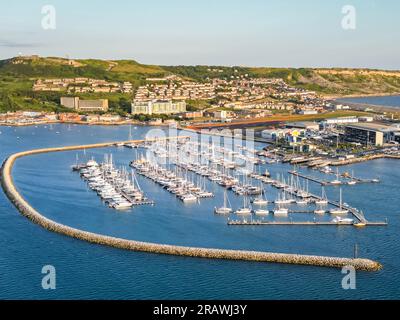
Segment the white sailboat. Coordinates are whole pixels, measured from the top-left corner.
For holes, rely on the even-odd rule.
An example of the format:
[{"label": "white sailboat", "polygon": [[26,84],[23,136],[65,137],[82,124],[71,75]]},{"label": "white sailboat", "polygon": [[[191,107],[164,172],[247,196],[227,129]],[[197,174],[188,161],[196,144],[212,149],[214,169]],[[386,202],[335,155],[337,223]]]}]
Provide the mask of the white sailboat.
[{"label": "white sailboat", "polygon": [[261,215],[267,215],[269,214],[269,210],[265,209],[258,209],[253,212],[257,215],[263,216]]},{"label": "white sailboat", "polygon": [[227,189],[225,187],[224,194],[224,200],[223,207],[217,208],[214,209],[215,214],[221,214],[221,215],[233,213],[231,212],[233,211],[230,206],[230,203],[228,208],[228,205],[229,201],[227,193]]},{"label": "white sailboat", "polygon": [[188,203],[195,202],[198,200],[197,197],[192,194],[184,194],[181,198],[181,199],[184,203]]},{"label": "white sailboat", "polygon": [[253,200],[253,205],[264,206],[268,205],[268,200],[266,198],[265,193],[265,189],[262,188],[262,184],[260,181],[260,187],[262,191],[261,193],[258,197]]},{"label": "white sailboat", "polygon": [[248,204],[248,202],[247,195],[244,195],[243,200],[243,207],[235,211],[236,214],[239,215],[250,215],[252,211]]},{"label": "white sailboat", "polygon": [[273,214],[276,216],[282,216],[286,217],[288,215],[289,211],[287,208],[279,207],[274,209]]},{"label": "white sailboat", "polygon": [[275,204],[281,205],[284,204],[288,204],[292,203],[292,200],[287,198],[286,196],[286,192],[284,190],[279,197],[278,195],[278,199],[276,201],[275,199]]},{"label": "white sailboat", "polygon": [[354,171],[352,171],[352,174],[350,182],[349,180],[347,184],[351,186],[355,185],[357,184],[357,180],[355,180],[354,175]]},{"label": "white sailboat", "polygon": [[339,185],[343,183],[339,180],[339,170],[337,167],[336,179],[332,181],[331,182],[332,185]]},{"label": "white sailboat", "polygon": [[326,188],[322,187],[321,196],[321,198],[316,200],[316,202],[315,200],[316,205],[321,205],[319,206],[326,205],[328,204],[328,200],[325,189]]},{"label": "white sailboat", "polygon": [[314,212],[316,214],[321,215],[326,213],[326,210],[324,209],[320,206],[318,206]]},{"label": "white sailboat", "polygon": [[349,211],[343,208],[342,195],[342,189],[340,189],[340,201],[339,208],[334,208],[330,210],[331,215],[332,214],[339,215],[343,215],[348,213]]}]

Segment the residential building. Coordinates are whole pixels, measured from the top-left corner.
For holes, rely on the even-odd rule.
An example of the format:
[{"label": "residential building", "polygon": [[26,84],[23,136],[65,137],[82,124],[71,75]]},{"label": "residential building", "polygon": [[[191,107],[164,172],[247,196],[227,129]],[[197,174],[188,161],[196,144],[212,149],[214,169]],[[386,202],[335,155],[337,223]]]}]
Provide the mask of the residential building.
[{"label": "residential building", "polygon": [[132,115],[139,114],[144,114],[148,115],[159,114],[177,114],[186,112],[186,102],[174,102],[171,100],[152,100],[154,101],[140,102],[132,102]]},{"label": "residential building", "polygon": [[216,111],[213,113],[214,117],[214,118],[222,120],[226,119],[228,115],[228,112],[224,110],[219,110],[221,111]]},{"label": "residential building", "polygon": [[108,100],[106,99],[90,100],[82,100],[81,101],[79,97],[61,97],[60,102],[62,106],[79,111],[92,112],[98,111],[103,112],[109,111],[108,110]]},{"label": "residential building", "polygon": [[183,114],[183,118],[188,119],[200,118],[203,117],[203,112],[201,111],[193,111],[191,112],[187,112]]},{"label": "residential building", "polygon": [[79,98],[77,97],[61,97],[61,102],[60,100],[61,105],[67,108],[68,108],[72,109],[77,110],[79,105]]},{"label": "residential building", "polygon": [[97,111],[104,112],[108,111],[108,100],[106,99],[99,99],[97,100],[79,100],[78,107],[77,111],[91,112],[95,112]]}]

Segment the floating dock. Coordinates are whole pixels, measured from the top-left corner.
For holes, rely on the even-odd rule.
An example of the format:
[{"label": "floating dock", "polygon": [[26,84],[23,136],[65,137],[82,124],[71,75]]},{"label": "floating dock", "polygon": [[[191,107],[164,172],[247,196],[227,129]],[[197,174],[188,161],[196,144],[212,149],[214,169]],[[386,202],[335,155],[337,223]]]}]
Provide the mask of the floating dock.
[{"label": "floating dock", "polygon": [[[251,221],[241,220],[231,220],[226,223],[230,226],[336,226],[334,227],[343,226],[358,226],[353,222],[343,222],[317,221],[313,222],[309,221],[269,221],[255,220]],[[383,222],[366,222],[364,226],[387,226],[387,223]]]},{"label": "floating dock", "polygon": [[[338,202],[327,199],[329,205],[331,205],[337,208],[341,207],[354,217],[358,221],[350,224],[356,227],[365,226],[387,226],[389,222],[371,222],[367,220],[364,216],[362,212],[358,211],[358,210],[347,205],[342,204],[342,205]],[[308,197],[311,201],[324,200],[319,196],[308,192]],[[313,222],[309,222],[305,224],[301,222],[297,224],[294,222],[289,225],[313,225],[317,226],[322,224],[317,224]],[[296,192],[300,190],[294,189],[285,191],[291,195],[297,197]],[[276,185],[280,182],[275,180],[270,179],[268,183],[277,188]],[[302,210],[297,210],[297,213],[309,213],[306,211],[302,212]],[[273,224],[276,225],[286,225],[284,224]],[[288,213],[296,213],[294,209],[294,211]],[[338,223],[333,223],[333,225],[338,225]],[[249,225],[249,223],[241,225]],[[343,226],[343,223],[339,224]],[[271,224],[265,224],[268,225],[273,225]],[[294,173],[296,172],[291,171]],[[301,175],[298,176],[301,177]],[[296,203],[291,203],[294,204]]]},{"label": "floating dock", "polygon": [[[296,171],[289,171],[289,174],[296,176],[315,183],[319,184],[323,186],[333,186],[348,185],[348,182],[344,181],[342,181],[339,183],[333,183],[329,181],[326,181],[315,178],[314,177],[302,174]],[[379,183],[379,179],[369,179],[351,178],[351,181],[354,181],[356,185],[357,184],[375,183]]]}]

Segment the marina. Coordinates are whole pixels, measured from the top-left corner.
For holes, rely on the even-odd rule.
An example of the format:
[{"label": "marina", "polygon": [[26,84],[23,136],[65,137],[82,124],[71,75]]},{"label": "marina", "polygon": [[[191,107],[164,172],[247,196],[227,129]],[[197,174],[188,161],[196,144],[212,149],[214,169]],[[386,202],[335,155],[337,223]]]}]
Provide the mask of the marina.
[{"label": "marina", "polygon": [[214,196],[212,192],[205,190],[204,183],[204,179],[199,179],[195,182],[188,179],[187,173],[183,172],[179,167],[175,167],[175,172],[167,170],[154,163],[152,163],[144,159],[142,159],[137,161],[131,162],[130,166],[135,169],[136,169],[139,174],[155,182],[171,193],[177,196],[182,201],[186,203],[196,202],[200,199],[207,198],[211,198]]},{"label": "marina", "polygon": [[268,300],[283,314],[281,304],[326,301],[392,301],[400,298],[400,164],[400,61],[398,57],[399,1],[261,1],[127,1],[107,1],[35,1],[5,2],[2,8],[0,84],[0,299],[7,301],[123,301],[133,305],[131,315],[148,314],[144,318],[243,318],[254,318],[256,313],[272,315]]},{"label": "marina", "polygon": [[[224,197],[223,206],[214,208],[214,213],[221,215],[241,217],[244,225],[260,224],[259,220],[252,220],[253,216],[270,216],[278,218],[287,218],[294,214],[311,214],[316,217],[331,216],[330,221],[308,221],[262,222],[261,225],[310,225],[315,226],[330,225],[334,226],[347,225],[358,227],[375,226],[386,226],[387,222],[377,222],[369,223],[362,212],[342,201],[342,190],[340,190],[340,201],[329,200],[323,186],[334,185],[338,186],[344,184],[339,179],[339,170],[336,174],[337,179],[328,184],[302,174],[297,171],[289,171],[288,177],[278,173],[276,180],[272,178],[270,172],[266,169],[263,175],[260,165],[266,164],[266,161],[258,161],[256,156],[261,156],[257,150],[235,145],[235,151],[224,146],[217,146],[203,141],[199,143],[188,140],[182,140],[177,143],[169,141],[158,141],[143,144],[141,148],[146,152],[146,157],[136,152],[136,159],[129,164],[137,173],[155,182],[185,203],[198,203],[199,199],[215,197],[213,193],[206,189],[206,179],[211,183],[224,188]],[[241,199],[242,205],[237,208],[232,207],[227,194],[228,189]],[[308,181],[317,182],[322,186],[321,195],[312,194],[309,190]],[[267,199],[267,193],[263,185],[269,185],[279,191],[276,199]],[[235,221],[234,225],[240,224],[240,220],[233,220],[229,218],[228,225]],[[252,222],[248,222],[246,217],[251,217]],[[267,207],[274,204],[273,209]],[[292,208],[298,205],[302,208]],[[353,218],[346,218],[349,214]]]},{"label": "marina", "polygon": [[[274,202],[282,190],[283,178],[290,189],[291,179],[287,174],[291,166],[280,162],[261,164],[254,169],[254,174],[261,176],[268,182],[265,172],[269,172],[270,183],[262,182],[269,205],[260,207],[269,214],[238,217],[233,213],[226,215],[214,214],[215,208],[223,207],[225,187],[206,179],[207,190],[214,193],[215,197],[196,204],[186,205],[153,181],[135,173],[141,188],[149,199],[155,200],[155,206],[136,206],[122,213],[110,209],[80,180],[79,173],[71,174],[71,164],[75,164],[77,151],[83,164],[94,157],[100,165],[106,154],[112,154],[115,167],[119,169],[137,159],[136,155],[146,151],[141,143],[135,149],[105,145],[97,149],[86,149],[86,157],[84,150],[49,153],[18,159],[13,170],[14,181],[21,195],[47,218],[65,225],[104,235],[148,242],[166,243],[185,246],[293,253],[303,253],[321,256],[352,257],[354,244],[359,243],[360,256],[379,260],[384,266],[383,271],[367,275],[385,283],[386,288],[397,287],[397,283],[388,283],[381,277],[394,269],[390,266],[396,263],[388,251],[393,249],[387,241],[396,241],[397,224],[396,220],[397,196],[390,187],[398,177],[396,171],[385,169],[397,164],[392,160],[381,160],[371,163],[362,163],[352,167],[360,176],[374,175],[381,177],[381,184],[367,184],[352,188],[343,186],[343,200],[364,212],[369,221],[385,221],[386,216],[390,223],[389,227],[377,227],[355,228],[351,226],[330,226],[284,225],[265,227],[227,226],[227,219],[236,220],[248,219],[283,222],[287,221],[306,222],[331,222],[335,217],[326,212],[333,206],[329,204],[324,206],[325,214],[315,216],[310,212],[317,208],[316,204],[299,205],[295,203],[290,204],[287,217],[276,217],[271,213],[275,206]],[[122,276],[127,269],[131,276],[123,278],[134,287],[132,280],[141,281],[134,275],[137,270],[143,271],[143,257],[153,265],[155,272],[141,275],[149,286],[148,291],[127,291],[139,297],[150,295],[158,288],[152,282],[161,270],[157,264],[179,266],[177,277],[191,277],[198,273],[200,268],[207,282],[212,281],[211,277],[217,270],[228,273],[237,267],[237,273],[243,266],[241,262],[215,261],[211,263],[197,259],[183,259],[159,255],[151,255],[126,252],[128,259],[120,259],[124,252],[70,240],[41,230],[20,219],[26,228],[19,236],[34,255],[46,259],[30,243],[30,234],[49,243],[52,256],[64,251],[72,251],[77,254],[82,251],[91,258],[98,251],[98,268],[105,270],[116,263],[123,263],[117,269]],[[30,139],[32,147],[38,149],[59,144],[78,145],[84,135],[87,142],[96,143],[108,140],[107,136],[112,135],[123,141],[128,135],[129,127],[73,127],[69,132],[66,126],[56,125],[54,131],[62,132],[57,137],[57,142],[45,137],[49,128],[17,128],[20,139],[24,141]],[[297,280],[306,284],[312,279],[306,273],[317,273],[318,285],[329,288],[337,277],[337,270],[323,268],[294,266],[254,264],[249,263],[243,280],[250,283],[253,278],[269,276],[268,280],[261,280],[262,287],[252,283],[251,297],[261,297],[265,292],[265,286],[274,282],[273,275],[287,275],[287,268],[293,268]],[[384,297],[368,282],[357,291],[357,296],[369,296]],[[242,198],[228,188],[228,207],[235,210],[243,204]],[[339,188],[326,188],[326,199],[339,201]],[[9,154],[18,151],[18,142],[11,139],[10,144],[4,145],[3,151]],[[310,183],[308,192],[322,198],[322,188],[319,184]],[[134,133],[135,139],[145,139],[143,132],[148,129],[139,127]],[[37,263],[37,259],[29,255],[22,260],[30,265]],[[13,128],[2,128],[3,135],[8,137]],[[221,280],[226,285],[234,278],[225,276]],[[308,190],[304,179],[300,178],[301,189]],[[260,181],[251,177],[253,186],[260,187]],[[92,276],[91,281],[98,287],[108,279],[103,279],[98,284]],[[30,182],[35,180],[35,193],[29,189]],[[3,215],[3,223],[12,224],[7,215]],[[92,269],[93,259],[88,259],[87,268]],[[86,286],[91,289],[92,284],[82,279]],[[312,174],[308,169],[302,169],[301,173]],[[381,190],[384,194],[386,201],[379,195]],[[308,213],[295,213],[294,211],[308,211]],[[242,290],[240,294],[246,295],[247,290]],[[252,203],[253,210],[260,209]],[[300,291],[307,295],[309,289]],[[262,145],[256,145],[256,149],[262,149]],[[14,236],[17,229],[11,227]],[[63,180],[63,189],[58,187]],[[60,260],[67,265],[69,260]],[[273,187],[272,182],[282,188]],[[363,199],[365,192],[370,195]],[[355,218],[347,215],[342,218]],[[297,182],[297,177],[293,177],[293,181]],[[211,293],[207,293],[207,297],[212,297]],[[201,293],[193,288],[194,292]]]},{"label": "marina", "polygon": [[116,169],[113,164],[112,155],[105,155],[104,162],[100,165],[93,159],[87,162],[86,165],[80,165],[72,167],[74,171],[79,171],[81,177],[87,182],[90,189],[96,192],[109,207],[118,210],[126,210],[137,205],[154,205],[154,202],[145,197],[133,172],[129,174],[124,167],[120,170]]},{"label": "marina", "polygon": [[[42,149],[22,152],[12,155],[5,160],[1,168],[1,184],[6,194],[22,215],[45,228],[52,231],[92,243],[100,244],[117,248],[134,251],[142,251],[142,252],[184,256],[213,259],[236,260],[259,262],[269,262],[286,264],[309,265],[337,268],[352,265],[356,270],[371,271],[379,271],[383,266],[374,260],[354,258],[355,259],[334,257],[276,253],[238,250],[230,250],[202,248],[177,246],[136,241],[106,236],[99,234],[84,231],[61,224],[46,218],[37,211],[19,194],[13,183],[11,172],[15,161],[19,158],[45,153],[79,149],[84,148],[95,148],[98,146],[93,145],[91,146],[82,146],[58,148]],[[111,159],[103,164],[109,172],[114,172]],[[98,166],[94,161],[87,166],[96,168]]]}]

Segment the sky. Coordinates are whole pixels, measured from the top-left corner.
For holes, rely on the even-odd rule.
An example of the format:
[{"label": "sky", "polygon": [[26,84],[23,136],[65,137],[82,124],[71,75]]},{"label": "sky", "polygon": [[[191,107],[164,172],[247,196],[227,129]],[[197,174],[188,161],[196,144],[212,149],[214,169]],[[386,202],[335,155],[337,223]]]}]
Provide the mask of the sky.
[{"label": "sky", "polygon": [[[37,54],[41,56],[54,56],[76,58],[116,59],[133,59],[142,63],[164,65],[202,65],[296,67],[336,67],[373,68],[400,70],[400,1],[396,0],[143,0],[115,0],[111,1],[95,0],[28,0],[0,0],[0,59],[21,55]],[[50,4],[55,9],[55,19],[49,19],[48,11],[42,13],[42,7]],[[351,12],[342,13],[342,8],[350,5],[355,11],[355,21]]]}]

